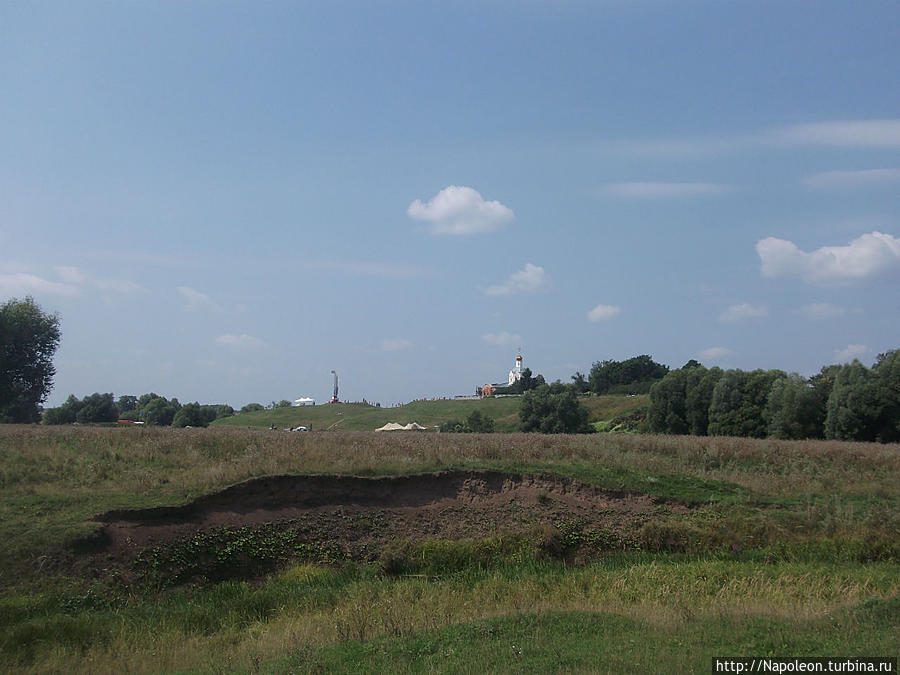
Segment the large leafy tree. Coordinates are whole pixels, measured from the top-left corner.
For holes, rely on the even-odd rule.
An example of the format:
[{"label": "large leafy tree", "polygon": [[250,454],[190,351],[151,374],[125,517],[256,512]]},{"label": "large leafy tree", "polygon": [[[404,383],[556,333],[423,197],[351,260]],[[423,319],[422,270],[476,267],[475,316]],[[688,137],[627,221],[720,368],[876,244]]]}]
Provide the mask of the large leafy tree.
[{"label": "large leafy tree", "polygon": [[879,402],[878,432],[877,437],[881,442],[900,442],[900,350],[893,350],[886,353],[879,355],[873,368],[876,380]]},{"label": "large leafy tree", "polygon": [[769,437],[783,439],[799,439],[822,438],[826,400],[823,396],[824,387],[818,388],[808,380],[797,374],[793,374],[785,378],[779,379],[772,384],[764,411]]},{"label": "large leafy tree", "polygon": [[589,412],[578,400],[574,392],[570,390],[552,394],[550,385],[544,384],[533,390],[525,393],[522,398],[519,413],[521,430],[527,432],[552,433],[590,433],[592,430],[588,422]]},{"label": "large leafy tree", "polygon": [[23,300],[11,299],[0,306],[0,422],[25,423],[40,421],[40,404],[45,401],[51,389],[55,370],[52,359],[60,340],[59,315],[45,313],[30,296]]},{"label": "large leafy tree", "polygon": [[650,406],[648,412],[648,422],[652,431],[663,433],[678,434],[687,434],[691,430],[686,415],[686,391],[687,373],[681,369],[677,369],[666,374],[664,378],[653,385],[650,390]]},{"label": "large leafy tree", "polygon": [[767,426],[764,416],[764,411],[770,389],[776,380],[786,377],[784,371],[774,370],[756,370],[752,371],[728,370],[715,385],[710,405],[708,431],[709,435],[737,436],[762,438],[766,436]]},{"label": "large leafy tree", "polygon": [[654,362],[650,355],[640,355],[621,362],[610,360],[594,363],[589,374],[589,382],[591,391],[595,394],[616,393],[647,393],[652,383],[663,378],[669,370],[667,366]]}]

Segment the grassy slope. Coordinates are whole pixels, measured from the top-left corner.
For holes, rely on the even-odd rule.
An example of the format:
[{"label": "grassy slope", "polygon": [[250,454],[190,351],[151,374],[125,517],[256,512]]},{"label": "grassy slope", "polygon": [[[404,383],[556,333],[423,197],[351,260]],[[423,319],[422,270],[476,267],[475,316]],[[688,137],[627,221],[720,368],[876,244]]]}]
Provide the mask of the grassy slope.
[{"label": "grassy slope", "polygon": [[[214,426],[228,426],[250,428],[267,428],[273,424],[280,429],[303,425],[318,430],[371,431],[389,422],[407,423],[415,422],[429,429],[446,421],[463,419],[476,409],[494,420],[498,432],[516,431],[519,422],[518,413],[520,397],[504,397],[477,400],[442,400],[416,401],[392,408],[379,408],[363,403],[326,404],[306,407],[286,408],[239,414],[216,422]],[[591,422],[609,420],[617,415],[647,404],[648,396],[610,396],[582,397],[581,402],[588,408]]]},{"label": "grassy slope", "polygon": [[[711,654],[890,654],[899,630],[900,446],[621,435],[572,436],[336,433],[284,434],[242,429],[91,429],[0,426],[0,671],[66,672],[307,670],[352,673],[368,663],[379,669],[460,672],[477,663],[502,671],[587,670],[708,671]],[[259,584],[230,583],[158,593],[120,587],[108,578],[74,577],[46,557],[68,539],[95,526],[84,521],[107,508],[177,503],[251,476],[277,473],[342,472],[370,475],[434,470],[450,466],[515,468],[573,475],[600,485],[632,489],[695,503],[695,511],[676,521],[657,523],[644,535],[648,550],[616,555],[580,568],[526,557],[501,563],[474,560],[437,577],[383,577],[372,569],[296,566]],[[682,553],[667,550],[674,539]]]}]

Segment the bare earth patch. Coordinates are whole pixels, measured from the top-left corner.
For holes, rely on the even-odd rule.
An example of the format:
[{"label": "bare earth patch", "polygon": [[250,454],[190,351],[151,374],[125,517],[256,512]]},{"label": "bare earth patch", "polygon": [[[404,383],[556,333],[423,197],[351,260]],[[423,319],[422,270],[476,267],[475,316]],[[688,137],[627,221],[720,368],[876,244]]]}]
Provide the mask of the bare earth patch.
[{"label": "bare earth patch", "polygon": [[109,511],[94,518],[104,525],[83,552],[105,559],[104,566],[126,566],[146,549],[188,539],[198,533],[223,528],[254,527],[276,523],[295,532],[301,540],[338,548],[346,558],[372,560],[391,542],[431,539],[462,539],[534,532],[536,528],[566,523],[611,534],[620,539],[631,539],[650,518],[688,512],[684,505],[662,501],[643,494],[607,490],[564,477],[515,474],[491,471],[449,471],[436,473],[377,478],[330,475],[296,476],[273,476],[247,480],[181,506]]}]

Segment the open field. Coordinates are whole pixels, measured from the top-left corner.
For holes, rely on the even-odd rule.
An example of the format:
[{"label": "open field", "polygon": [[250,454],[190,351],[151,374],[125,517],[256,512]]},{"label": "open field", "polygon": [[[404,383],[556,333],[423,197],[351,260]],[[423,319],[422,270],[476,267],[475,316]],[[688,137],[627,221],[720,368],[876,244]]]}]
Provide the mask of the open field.
[{"label": "open field", "polygon": [[[407,423],[416,422],[430,430],[444,422],[463,419],[476,410],[495,420],[497,432],[512,432],[518,430],[520,397],[490,398],[475,400],[459,400],[443,399],[416,401],[394,407],[378,407],[362,403],[346,403],[284,408],[240,414],[216,421],[213,426],[229,426],[245,428],[268,428],[273,424],[280,429],[304,426],[316,430],[371,431],[389,422]],[[605,395],[580,398],[589,412],[591,422],[605,422],[620,414],[645,406],[650,398],[646,395],[632,396]]]},{"label": "open field", "polygon": [[242,428],[179,429],[0,427],[0,670],[35,672],[358,672],[611,671],[708,672],[712,655],[896,655],[900,621],[900,445],[597,434],[588,436],[327,433],[289,434]]}]

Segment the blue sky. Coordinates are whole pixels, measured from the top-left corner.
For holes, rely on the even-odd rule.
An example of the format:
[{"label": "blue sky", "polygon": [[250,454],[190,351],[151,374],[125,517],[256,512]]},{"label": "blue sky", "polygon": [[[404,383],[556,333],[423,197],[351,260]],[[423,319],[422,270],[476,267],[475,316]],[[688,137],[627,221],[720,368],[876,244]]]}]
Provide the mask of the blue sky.
[{"label": "blue sky", "polygon": [[0,300],[29,295],[62,318],[53,406],[70,395],[158,393],[185,401],[232,403],[330,396],[332,368],[341,375],[341,398],[391,403],[474,392],[474,386],[504,379],[520,345],[527,365],[550,380],[588,371],[592,362],[646,353],[675,368],[692,358],[725,368],[779,368],[806,374],[855,356],[870,364],[878,353],[900,346],[900,4],[890,1],[653,0],[422,2],[71,2],[0,3]]}]

